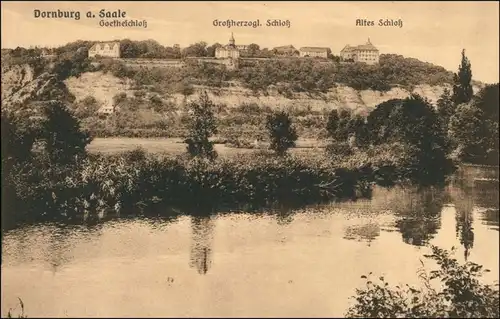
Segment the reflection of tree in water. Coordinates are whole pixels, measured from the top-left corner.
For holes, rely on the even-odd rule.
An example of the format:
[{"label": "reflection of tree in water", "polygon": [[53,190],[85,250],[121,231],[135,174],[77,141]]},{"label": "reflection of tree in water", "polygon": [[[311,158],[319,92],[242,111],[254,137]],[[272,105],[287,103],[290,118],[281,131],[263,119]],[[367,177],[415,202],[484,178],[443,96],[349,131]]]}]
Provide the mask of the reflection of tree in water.
[{"label": "reflection of tree in water", "polygon": [[210,217],[192,217],[191,228],[192,226],[192,242],[190,260],[190,267],[196,268],[200,274],[206,274],[211,264],[211,260],[214,224]]},{"label": "reflection of tree in water", "polygon": [[293,208],[285,205],[280,205],[277,209],[275,217],[278,225],[283,226],[290,224],[293,221],[295,213],[296,213]]},{"label": "reflection of tree in water", "polygon": [[474,190],[469,188],[463,187],[465,188],[458,188],[453,191],[453,202],[456,211],[455,215],[456,227],[455,226],[456,235],[464,249],[464,257],[466,261],[470,255],[470,251],[473,247],[474,241],[473,222],[474,196]]},{"label": "reflection of tree in water", "polygon": [[475,206],[493,209],[499,209],[499,197],[500,197],[498,180],[494,182],[488,182],[476,183],[473,190],[473,194],[474,202]]},{"label": "reflection of tree in water", "polygon": [[500,223],[499,216],[499,199],[500,195],[499,190],[499,185],[498,181],[490,182],[484,182],[476,183],[473,192],[474,206],[484,208],[481,213],[481,218],[486,225],[493,226],[492,229],[499,230]]},{"label": "reflection of tree in water", "polygon": [[96,224],[98,225],[84,226],[72,226],[74,225],[57,226],[50,231],[48,239],[48,246],[46,260],[50,265],[54,274],[63,266],[71,262],[75,258],[74,251],[75,244],[81,240],[89,239],[93,237],[100,236],[102,233],[102,224]]},{"label": "reflection of tree in water", "polygon": [[367,241],[369,246],[373,240],[380,235],[380,228],[378,224],[370,222],[371,223],[360,225],[356,225],[348,226],[345,230],[344,237],[345,239],[363,241]]},{"label": "reflection of tree in water", "polygon": [[426,244],[432,239],[439,229],[441,225],[441,220],[440,220],[445,194],[441,189],[428,188],[414,191],[404,191],[396,203],[393,203],[391,208],[399,218],[396,222],[396,226],[402,234],[403,241],[408,244],[418,246],[422,246]]},{"label": "reflection of tree in water", "polygon": [[464,248],[464,257],[466,261],[470,254],[470,249],[474,248],[473,247],[474,241],[474,234],[472,225],[473,221],[472,210],[472,204],[470,209],[459,209],[456,204],[456,234]]}]

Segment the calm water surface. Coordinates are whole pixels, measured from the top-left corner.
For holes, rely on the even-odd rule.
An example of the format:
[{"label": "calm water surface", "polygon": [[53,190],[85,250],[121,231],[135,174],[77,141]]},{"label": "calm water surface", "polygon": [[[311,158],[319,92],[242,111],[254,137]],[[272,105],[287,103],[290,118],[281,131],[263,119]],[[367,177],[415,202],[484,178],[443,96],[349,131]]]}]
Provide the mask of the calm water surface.
[{"label": "calm water surface", "polygon": [[444,191],[416,191],[401,189],[375,189],[372,200],[337,204],[279,213],[257,215],[234,213],[202,218],[185,216],[170,220],[153,220],[141,219],[112,221],[91,227],[58,227],[49,225],[25,227],[4,234],[2,246],[2,315],[17,304],[17,297],[21,297],[26,307],[26,314],[31,317],[97,316],[101,317],[194,316],[279,316],[283,317],[322,316],[343,316],[357,287],[364,285],[359,276],[371,272],[385,276],[391,283],[419,284],[417,272],[421,259],[432,268],[432,263],[422,256],[430,250],[424,245],[433,244],[448,249],[454,246],[458,248],[456,255],[460,260],[466,259],[479,263],[492,270],[484,279],[489,282],[498,281],[499,247],[498,183],[484,183],[468,190],[453,186]]}]

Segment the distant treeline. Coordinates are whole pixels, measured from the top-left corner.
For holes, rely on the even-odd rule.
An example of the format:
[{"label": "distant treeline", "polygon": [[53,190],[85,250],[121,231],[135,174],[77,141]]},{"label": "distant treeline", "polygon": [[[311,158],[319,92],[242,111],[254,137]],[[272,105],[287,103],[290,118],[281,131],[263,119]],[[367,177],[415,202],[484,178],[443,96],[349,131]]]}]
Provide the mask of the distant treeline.
[{"label": "distant treeline", "polygon": [[[381,54],[379,64],[369,65],[362,63],[339,63],[333,61],[329,63],[313,59],[278,59],[241,62],[238,71],[231,71],[220,65],[212,66],[200,66],[195,63],[187,63],[186,67],[172,70],[164,69],[132,70],[119,61],[106,62],[104,69],[110,69],[117,77],[128,77],[146,85],[168,82],[199,84],[217,87],[224,86],[224,81],[240,81],[247,87],[255,91],[265,91],[272,85],[278,86],[281,93],[288,96],[292,92],[325,92],[334,87],[336,83],[344,84],[358,90],[368,89],[386,91],[398,86],[410,89],[420,84],[436,85],[453,84],[453,73],[439,66],[394,54]],[[175,59],[187,57],[211,57],[215,55],[215,50],[220,44],[209,46],[204,42],[199,42],[182,49],[176,46],[166,47],[153,40],[137,41],[126,39],[120,41],[122,58],[146,58]],[[89,50],[96,41],[76,41],[51,50],[55,55],[55,72],[61,74],[61,78],[78,75],[83,72],[94,71],[87,58]],[[2,63],[6,65],[27,63],[35,68],[37,72],[47,70],[48,62],[39,56],[43,50],[39,48],[31,49],[17,48],[8,52],[2,51]],[[250,44],[243,55],[255,57],[274,57],[273,50],[262,49],[256,44]]]},{"label": "distant treeline", "polygon": [[187,82],[215,87],[222,87],[229,81],[240,81],[246,87],[256,92],[266,92],[270,86],[276,86],[281,93],[286,96],[294,92],[325,92],[339,84],[343,84],[358,90],[371,90],[387,91],[394,87],[402,87],[412,90],[415,86],[424,84],[433,85],[453,84],[453,73],[441,67],[397,55],[381,55],[379,65],[369,65],[362,63],[330,63],[326,64],[312,59],[282,59],[264,60],[248,63],[242,63],[238,70],[228,70],[224,66],[207,64],[189,63],[183,68],[154,68],[132,69],[121,62],[109,60],[103,63],[103,70],[110,71],[117,77],[134,79],[138,85],[158,85]]}]

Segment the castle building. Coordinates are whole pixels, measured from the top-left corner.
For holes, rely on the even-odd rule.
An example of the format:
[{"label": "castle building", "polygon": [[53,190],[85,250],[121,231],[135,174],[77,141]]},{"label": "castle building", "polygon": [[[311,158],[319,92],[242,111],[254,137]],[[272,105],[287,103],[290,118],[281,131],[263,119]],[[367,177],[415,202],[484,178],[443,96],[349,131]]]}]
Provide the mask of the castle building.
[{"label": "castle building", "polygon": [[240,55],[239,49],[238,48],[235,44],[235,40],[233,34],[231,34],[231,38],[229,39],[229,43],[225,46],[216,48],[215,55],[216,58],[227,58],[238,59]]},{"label": "castle building", "polygon": [[341,51],[340,54],[341,57],[344,61],[352,59],[355,62],[361,62],[369,64],[377,64],[379,61],[379,50],[371,43],[369,37],[367,43],[363,45],[353,46],[346,45]]},{"label": "castle building", "polygon": [[89,58],[98,56],[102,57],[106,57],[119,58],[120,56],[120,42],[116,41],[111,41],[113,42],[100,42],[93,45],[89,50]]},{"label": "castle building", "polygon": [[301,47],[299,51],[300,53],[300,57],[315,57],[328,58],[328,56],[331,52],[330,48],[322,47]]}]

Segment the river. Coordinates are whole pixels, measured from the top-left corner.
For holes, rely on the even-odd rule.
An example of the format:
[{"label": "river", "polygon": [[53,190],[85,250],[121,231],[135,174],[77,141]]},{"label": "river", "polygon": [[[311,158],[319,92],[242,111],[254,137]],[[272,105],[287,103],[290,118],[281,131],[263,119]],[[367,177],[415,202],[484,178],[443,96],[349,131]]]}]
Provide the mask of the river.
[{"label": "river", "polygon": [[474,261],[492,270],[483,278],[490,283],[498,279],[499,255],[499,207],[498,182],[483,181],[471,188],[449,186],[445,191],[429,190],[419,192],[398,187],[390,189],[375,188],[372,199],[346,203],[338,203],[270,214],[224,213],[207,218],[184,216],[168,219],[118,219],[91,226],[66,226],[46,225],[28,226],[5,233],[2,240],[2,315],[18,304],[17,297],[22,298],[28,317],[74,317],[78,316],[119,317],[197,317],[206,316],[233,317],[310,317],[343,316],[357,288],[364,284],[359,276],[372,272],[377,275],[384,275],[390,283],[419,284],[417,273],[421,260],[430,267],[432,263],[422,256],[429,251],[428,243],[448,249],[455,245],[457,259]]}]

